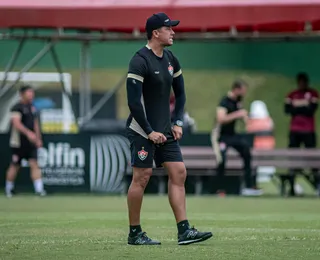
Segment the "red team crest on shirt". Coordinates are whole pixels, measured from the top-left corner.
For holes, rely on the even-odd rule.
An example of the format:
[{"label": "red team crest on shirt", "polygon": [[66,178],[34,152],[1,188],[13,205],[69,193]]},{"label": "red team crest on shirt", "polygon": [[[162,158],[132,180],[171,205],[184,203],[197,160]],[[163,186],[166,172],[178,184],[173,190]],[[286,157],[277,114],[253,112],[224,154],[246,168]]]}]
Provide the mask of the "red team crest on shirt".
[{"label": "red team crest on shirt", "polygon": [[141,161],[142,159],[142,161],[146,159],[148,155],[148,152],[144,150],[144,147],[142,147],[142,150],[138,151],[138,156]]},{"label": "red team crest on shirt", "polygon": [[174,69],[172,65],[169,63],[168,70],[171,76],[173,76]]}]

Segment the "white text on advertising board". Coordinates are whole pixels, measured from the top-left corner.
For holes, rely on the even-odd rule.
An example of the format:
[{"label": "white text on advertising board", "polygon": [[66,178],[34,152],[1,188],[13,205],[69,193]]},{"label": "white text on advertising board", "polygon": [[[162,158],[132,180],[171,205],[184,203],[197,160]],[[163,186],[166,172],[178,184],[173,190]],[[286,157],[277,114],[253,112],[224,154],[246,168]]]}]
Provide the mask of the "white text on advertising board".
[{"label": "white text on advertising board", "polygon": [[44,184],[49,185],[76,186],[84,184],[85,168],[85,153],[83,149],[78,147],[72,148],[70,144],[66,142],[62,142],[56,143],[50,142],[47,148],[43,147],[38,150],[38,160],[39,166],[42,170]]}]

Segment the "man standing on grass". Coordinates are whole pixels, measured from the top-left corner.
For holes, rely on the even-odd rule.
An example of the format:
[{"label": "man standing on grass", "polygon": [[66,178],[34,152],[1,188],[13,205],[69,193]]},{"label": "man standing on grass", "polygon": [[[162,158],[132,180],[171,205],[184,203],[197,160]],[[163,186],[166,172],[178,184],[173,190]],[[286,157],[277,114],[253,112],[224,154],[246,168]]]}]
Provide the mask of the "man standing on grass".
[{"label": "man standing on grass", "polygon": [[[140,214],[144,191],[152,174],[153,159],[157,167],[165,167],[169,175],[168,188],[168,195],[170,204],[176,220],[178,231],[178,245],[184,245],[204,241],[212,236],[212,232],[200,232],[190,226],[186,216],[185,191],[186,170],[178,142],[182,136],[183,116],[184,106],[186,101],[183,78],[179,62],[172,52],[164,48],[172,45],[174,33],[172,27],[177,26],[180,21],[172,20],[164,13],[157,13],[147,19],[146,28],[148,43],[136,53],[130,61],[127,79],[127,96],[130,113],[127,121],[128,135],[130,143],[133,171],[132,183],[129,188],[127,201],[128,205],[130,229],[128,239],[128,244],[135,245],[157,245],[161,243],[150,238],[141,229]],[[173,125],[171,126],[170,101],[171,86],[176,98]]]},{"label": "man standing on grass", "polygon": [[[316,128],[315,119],[315,114],[318,108],[318,104],[319,94],[317,90],[310,87],[309,84],[309,76],[305,73],[299,73],[296,78],[297,82],[298,88],[289,93],[286,97],[284,107],[285,113],[291,117],[289,137],[289,148],[299,148],[302,144],[306,148],[315,148],[317,144]],[[290,195],[293,196],[295,195],[294,186],[294,174],[295,170],[291,170],[291,180]],[[318,185],[320,190],[319,176],[318,173],[318,169],[312,169],[313,174],[315,179],[315,185]]]},{"label": "man standing on grass", "polygon": [[14,189],[14,181],[19,170],[22,158],[28,160],[31,170],[31,176],[34,184],[35,194],[45,197],[46,193],[43,187],[41,172],[37,162],[37,148],[42,147],[42,141],[39,123],[35,107],[32,104],[34,96],[34,91],[32,87],[27,85],[25,85],[20,88],[20,93],[21,99],[11,110],[11,129],[10,144],[12,155],[11,163],[7,171],[5,192],[7,197],[12,197]]}]

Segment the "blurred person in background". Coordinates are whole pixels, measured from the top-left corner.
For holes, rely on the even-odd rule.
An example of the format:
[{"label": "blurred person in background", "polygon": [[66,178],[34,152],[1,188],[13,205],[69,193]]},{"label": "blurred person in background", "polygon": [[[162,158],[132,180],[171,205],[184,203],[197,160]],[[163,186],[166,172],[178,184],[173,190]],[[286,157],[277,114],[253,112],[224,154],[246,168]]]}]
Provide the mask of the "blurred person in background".
[{"label": "blurred person in background", "polygon": [[38,118],[36,110],[32,103],[34,98],[34,91],[32,87],[28,85],[25,85],[20,88],[20,101],[12,107],[11,112],[10,146],[12,154],[11,162],[6,175],[6,183],[5,192],[7,197],[12,197],[14,192],[14,181],[19,170],[22,158],[28,160],[31,171],[31,177],[33,181],[35,193],[41,196],[45,196],[46,194],[43,186],[41,170],[40,169],[37,162],[37,148],[42,147],[42,140]]},{"label": "blurred person in background", "polygon": [[216,156],[218,165],[217,170],[217,184],[218,188],[217,193],[220,197],[225,195],[225,168],[227,151],[229,147],[233,148],[239,153],[243,160],[244,164],[244,181],[245,187],[241,191],[242,196],[258,196],[262,195],[262,191],[253,187],[253,181],[251,163],[251,157],[250,144],[242,137],[236,134],[235,129],[237,120],[243,120],[246,122],[248,118],[248,112],[242,108],[242,100],[246,93],[247,85],[244,81],[238,80],[233,83],[231,90],[228,94],[221,99],[216,112],[215,126],[212,131],[211,136],[211,140],[214,152]]},{"label": "blurred person in background", "polygon": [[[168,174],[168,195],[170,204],[176,220],[178,235],[178,245],[185,245],[200,242],[212,237],[212,232],[201,232],[190,226],[186,213],[185,190],[186,170],[178,141],[182,138],[183,130],[183,116],[186,99],[183,75],[178,59],[165,47],[172,46],[174,33],[173,27],[178,25],[179,21],[170,19],[165,13],[157,13],[148,18],[146,24],[146,29],[148,42],[146,46],[137,51],[130,61],[127,79],[127,99],[130,112],[127,122],[128,137],[130,144],[133,172],[132,181],[128,191],[127,198],[129,217],[129,226],[128,245],[161,245],[160,241],[150,239],[142,229],[140,221],[141,206],[145,189],[152,174],[153,162],[159,167],[164,167]],[[175,99],[172,127],[170,108],[170,95],[173,88]]]},{"label": "blurred person in background", "polygon": [[[317,145],[317,141],[315,119],[315,114],[318,108],[318,103],[319,95],[318,91],[314,89],[309,86],[309,78],[307,74],[303,72],[297,74],[296,79],[297,85],[297,89],[294,90],[287,94],[285,101],[284,108],[285,113],[291,117],[289,133],[289,141],[288,148],[297,148],[302,146],[302,145],[306,148],[315,148]],[[294,173],[299,170],[297,169],[290,170],[291,175],[290,184],[290,195],[293,196],[295,195],[294,187],[295,182]],[[316,183],[319,183],[318,169],[312,169],[313,174],[316,179]]]},{"label": "blurred person in background", "polygon": [[[196,132],[197,128],[195,120],[189,114],[185,109],[183,113],[183,130],[184,134],[188,134]],[[170,105],[171,123],[174,124],[175,122],[175,96],[173,92],[170,97]]]}]

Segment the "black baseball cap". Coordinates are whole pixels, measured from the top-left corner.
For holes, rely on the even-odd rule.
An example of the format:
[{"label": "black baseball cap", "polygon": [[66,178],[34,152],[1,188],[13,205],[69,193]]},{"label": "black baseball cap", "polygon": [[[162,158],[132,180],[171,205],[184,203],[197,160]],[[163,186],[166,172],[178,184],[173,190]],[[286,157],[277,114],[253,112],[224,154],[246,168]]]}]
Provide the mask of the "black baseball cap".
[{"label": "black baseball cap", "polygon": [[154,14],[150,17],[147,20],[146,24],[145,29],[147,33],[151,33],[152,31],[160,28],[164,26],[171,27],[177,26],[180,22],[179,20],[171,20],[166,13],[157,13],[155,14]]}]

